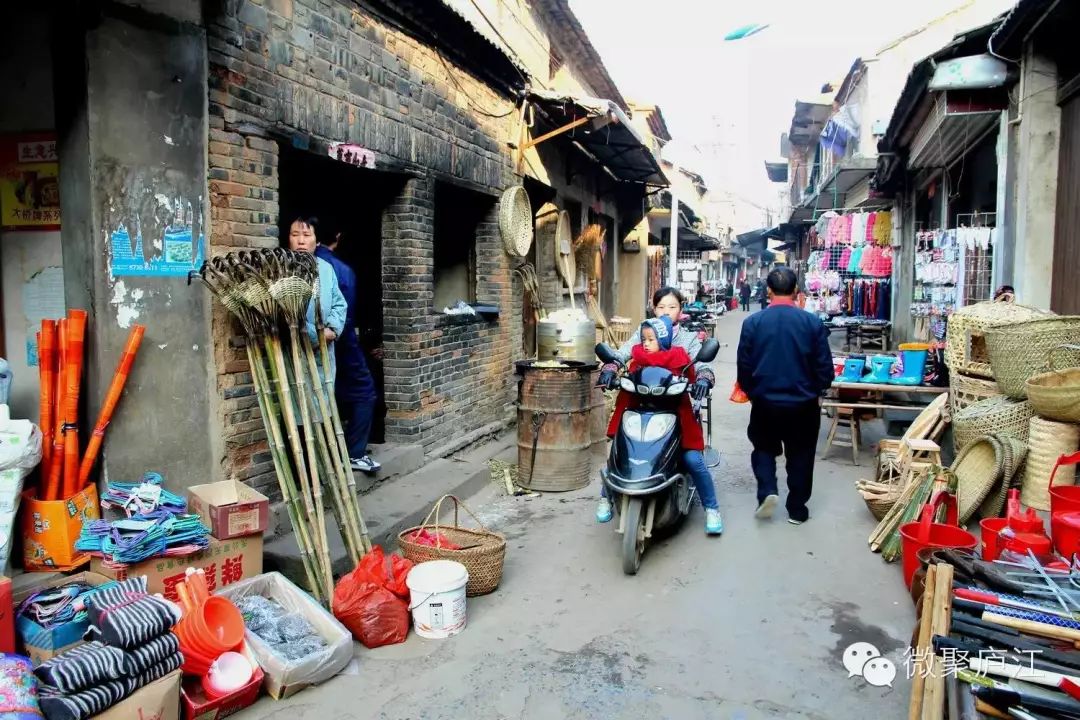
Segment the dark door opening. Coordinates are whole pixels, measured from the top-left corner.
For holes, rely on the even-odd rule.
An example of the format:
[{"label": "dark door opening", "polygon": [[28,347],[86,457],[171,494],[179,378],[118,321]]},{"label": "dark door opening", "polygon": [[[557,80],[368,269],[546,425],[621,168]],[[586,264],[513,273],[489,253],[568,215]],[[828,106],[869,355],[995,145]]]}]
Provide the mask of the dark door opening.
[{"label": "dark door opening", "polygon": [[433,267],[433,311],[439,312],[460,302],[470,304],[477,302],[477,265],[476,244],[480,224],[489,213],[496,200],[492,197],[445,183],[436,182],[434,196]]},{"label": "dark door opening", "polygon": [[355,167],[330,158],[282,144],[279,161],[280,233],[282,245],[287,246],[289,226],[296,217],[313,216],[319,218],[318,239],[323,241],[339,231],[343,235],[335,254],[353,269],[357,276],[357,302],[353,312],[360,341],[379,394],[371,436],[371,443],[385,443],[384,371],[380,356],[383,339],[382,268],[382,220],[384,210],[399,192],[403,181],[396,175]]}]

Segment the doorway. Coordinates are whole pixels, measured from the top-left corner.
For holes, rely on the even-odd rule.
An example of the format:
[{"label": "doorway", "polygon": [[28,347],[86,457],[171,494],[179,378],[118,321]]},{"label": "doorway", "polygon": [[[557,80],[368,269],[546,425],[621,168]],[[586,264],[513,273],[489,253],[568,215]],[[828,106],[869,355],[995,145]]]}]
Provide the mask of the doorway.
[{"label": "doorway", "polygon": [[378,391],[378,398],[370,441],[376,444],[385,442],[385,415],[384,373],[381,351],[383,340],[382,263],[382,220],[385,209],[400,192],[403,180],[397,175],[357,167],[282,143],[279,156],[280,237],[283,246],[287,246],[289,225],[297,217],[316,217],[320,221],[316,236],[322,241],[340,231],[342,238],[335,254],[357,274],[357,300],[353,313],[361,346]]}]

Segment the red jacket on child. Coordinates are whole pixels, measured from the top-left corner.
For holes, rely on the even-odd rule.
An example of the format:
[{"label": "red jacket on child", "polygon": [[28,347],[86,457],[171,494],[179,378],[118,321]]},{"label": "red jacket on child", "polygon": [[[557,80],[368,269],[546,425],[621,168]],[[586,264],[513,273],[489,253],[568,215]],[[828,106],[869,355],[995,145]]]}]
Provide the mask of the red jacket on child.
[{"label": "red jacket on child", "polygon": [[[696,375],[692,363],[685,349],[677,346],[670,349],[649,353],[642,346],[638,345],[632,349],[628,372],[643,367],[661,367],[677,374],[685,373],[691,385],[696,381]],[[705,446],[703,431],[694,414],[690,396],[687,392],[679,400],[678,416],[681,432],[681,445],[684,450],[704,450]],[[639,404],[639,396],[621,390],[618,396],[614,412],[609,425],[607,435],[612,439],[620,425],[623,413],[628,409],[632,409]]]}]

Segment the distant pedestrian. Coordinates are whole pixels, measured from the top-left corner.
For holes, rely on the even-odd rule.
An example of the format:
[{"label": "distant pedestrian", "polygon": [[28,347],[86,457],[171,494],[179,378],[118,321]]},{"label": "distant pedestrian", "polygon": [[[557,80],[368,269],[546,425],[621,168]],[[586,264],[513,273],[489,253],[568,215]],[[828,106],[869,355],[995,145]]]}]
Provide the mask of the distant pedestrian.
[{"label": "distant pedestrian", "polygon": [[739,293],[742,311],[749,312],[749,305],[752,292],[751,288],[748,282],[744,281],[740,286]]},{"label": "distant pedestrian", "polygon": [[769,297],[766,285],[763,281],[759,280],[757,286],[757,294],[760,305],[760,309],[763,310],[767,308],[769,304]]},{"label": "distant pedestrian", "polygon": [[771,517],[779,500],[777,458],[782,454],[786,456],[788,494],[786,505],[790,523],[800,525],[810,517],[807,505],[812,493],[814,461],[821,421],[820,404],[822,395],[831,385],[834,375],[828,332],[820,319],[796,306],[797,279],[794,271],[787,267],[774,269],[768,276],[768,291],[772,301],[767,310],[750,316],[743,323],[737,357],[737,377],[739,385],[752,402],[748,436],[753,446],[751,462],[758,486],[756,518],[766,519]]}]

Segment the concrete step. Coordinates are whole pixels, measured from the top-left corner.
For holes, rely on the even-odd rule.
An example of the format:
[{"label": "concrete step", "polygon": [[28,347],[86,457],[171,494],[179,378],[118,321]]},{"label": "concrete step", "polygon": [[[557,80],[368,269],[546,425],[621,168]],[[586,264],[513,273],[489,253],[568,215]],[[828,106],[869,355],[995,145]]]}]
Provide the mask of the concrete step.
[{"label": "concrete step", "polygon": [[[512,434],[467,453],[449,458],[428,460],[420,469],[396,478],[393,482],[379,483],[359,498],[361,513],[367,524],[372,543],[383,546],[388,551],[397,547],[397,534],[406,528],[421,524],[441,495],[452,494],[464,499],[474,495],[490,484],[490,470],[486,462],[493,457],[514,463],[517,452],[515,438]],[[264,566],[267,571],[277,570],[301,586],[306,587],[303,567],[295,535],[290,532],[267,543],[264,549]],[[354,567],[354,559],[350,558],[332,515],[327,511],[327,536],[330,548],[333,574],[338,578]]]}]

